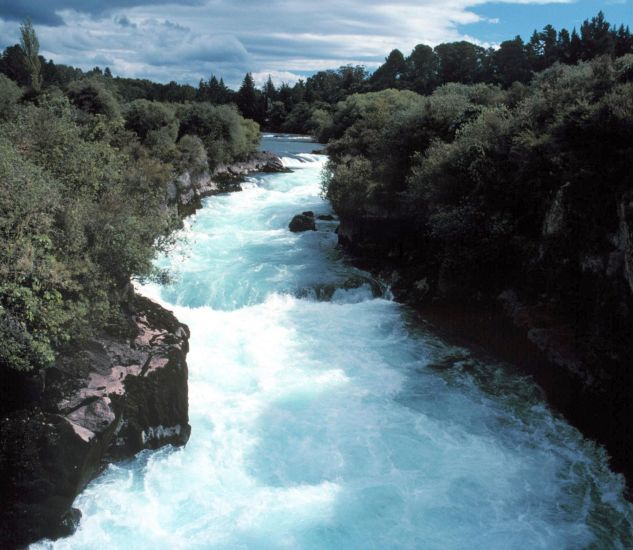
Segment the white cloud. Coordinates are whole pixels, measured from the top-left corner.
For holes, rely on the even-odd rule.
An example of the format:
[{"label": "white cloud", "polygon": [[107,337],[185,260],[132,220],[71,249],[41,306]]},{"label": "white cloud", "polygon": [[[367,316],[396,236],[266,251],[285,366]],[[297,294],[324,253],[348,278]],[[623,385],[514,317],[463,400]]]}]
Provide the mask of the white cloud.
[{"label": "white cloud", "polygon": [[[320,2],[279,0],[194,0],[169,4],[167,0],[118,0],[111,2],[96,0],[51,0],[40,7],[42,20],[57,18],[64,23],[60,26],[36,25],[44,55],[57,62],[70,64],[87,69],[95,65],[109,65],[115,74],[152,78],[163,81],[176,80],[194,83],[213,74],[224,77],[231,86],[239,85],[246,71],[254,72],[259,83],[270,74],[276,82],[287,81],[291,83],[307,73],[348,64],[363,64],[371,68],[377,66],[392,49],[398,48],[406,53],[419,43],[433,45],[445,41],[466,39],[459,26],[480,22],[495,23],[495,19],[483,19],[471,9],[491,0],[326,0]],[[0,30],[5,46],[18,40],[17,22],[0,21]],[[566,3],[574,0],[495,0],[498,2],[527,4]],[[91,13],[79,13],[79,8]],[[17,6],[23,0],[14,0]]]}]

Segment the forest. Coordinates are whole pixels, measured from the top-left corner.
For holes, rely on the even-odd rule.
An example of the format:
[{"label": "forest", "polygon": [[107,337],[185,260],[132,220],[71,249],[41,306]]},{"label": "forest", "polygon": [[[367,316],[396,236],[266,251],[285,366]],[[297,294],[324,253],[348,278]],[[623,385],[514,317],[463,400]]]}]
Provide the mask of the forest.
[{"label": "forest", "polygon": [[[208,80],[201,79],[197,87],[173,82],[163,84],[141,79],[113,76],[110,69],[97,67],[87,72],[40,58],[43,87],[53,86],[64,87],[79,79],[94,77],[107,84],[120,100],[127,103],[139,99],[172,103],[202,102],[216,105],[235,104],[244,117],[257,121],[265,130],[315,134],[323,142],[329,137],[321,129],[330,119],[338,102],[355,93],[375,92],[390,89],[410,90],[423,95],[429,94],[442,85],[453,82],[468,84],[484,83],[509,88],[515,83],[527,84],[533,75],[557,63],[571,65],[601,56],[620,57],[633,51],[633,36],[628,26],[614,26],[607,21],[600,11],[595,17],[584,21],[578,30],[556,29],[549,24],[526,40],[519,36],[502,42],[495,48],[487,48],[465,41],[443,43],[433,47],[419,43],[406,57],[398,48],[388,54],[383,64],[371,73],[366,67],[349,65],[337,69],[320,71],[292,86],[286,83],[276,86],[270,77],[260,89],[256,87],[251,73],[246,74],[238,91],[229,88],[221,77],[211,75]],[[0,58],[0,71],[23,87],[30,84],[30,74],[22,59],[22,52],[19,44],[6,49]]]},{"label": "forest", "polygon": [[30,22],[23,25],[21,44],[5,49],[0,77],[0,311],[0,363],[5,370],[32,371],[51,365],[62,350],[102,330],[118,333],[127,331],[125,316],[130,277],[159,277],[152,263],[155,253],[169,245],[171,232],[181,224],[175,209],[168,206],[167,187],[181,171],[201,172],[227,162],[248,157],[259,145],[259,128],[256,122],[244,119],[232,105],[213,105],[207,102],[176,102],[125,98],[107,74],[88,73],[47,63],[38,55],[38,40]]}]

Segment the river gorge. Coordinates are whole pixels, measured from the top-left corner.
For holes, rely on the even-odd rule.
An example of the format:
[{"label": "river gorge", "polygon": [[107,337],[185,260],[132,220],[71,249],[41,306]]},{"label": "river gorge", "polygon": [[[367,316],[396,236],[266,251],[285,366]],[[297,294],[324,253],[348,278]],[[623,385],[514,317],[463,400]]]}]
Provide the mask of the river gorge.
[{"label": "river gorge", "polygon": [[[623,497],[624,479],[610,470],[606,452],[550,410],[536,384],[511,365],[488,359],[444,341],[406,308],[391,299],[389,288],[347,262],[339,250],[330,204],[321,197],[321,173],[327,157],[311,153],[316,145],[298,137],[265,135],[262,148],[279,154],[292,173],[250,175],[240,191],[206,198],[201,209],[186,219],[174,249],[156,262],[171,273],[171,283],[140,285],[139,292],[168,308],[191,329],[189,364],[189,414],[192,433],[186,447],[142,451],[132,460],[112,464],[80,494],[73,505],[83,512],[80,526],[72,537],[33,545],[33,549],[320,548],[501,548],[631,548],[633,508]],[[294,214],[314,211],[317,231],[291,233],[287,227]]]}]

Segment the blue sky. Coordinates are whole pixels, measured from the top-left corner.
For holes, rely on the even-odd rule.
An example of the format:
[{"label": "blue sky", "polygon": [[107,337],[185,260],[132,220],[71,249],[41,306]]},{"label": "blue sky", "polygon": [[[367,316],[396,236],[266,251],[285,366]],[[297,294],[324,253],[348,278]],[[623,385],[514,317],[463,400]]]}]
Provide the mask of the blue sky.
[{"label": "blue sky", "polygon": [[148,78],[164,82],[172,80],[194,83],[213,74],[224,77],[229,85],[238,85],[246,71],[252,72],[261,84],[270,73],[276,82],[293,82],[316,71],[351,63],[376,68],[392,48],[400,48],[406,55],[418,42],[433,45],[446,41],[465,39],[492,46],[519,33],[527,39],[533,30],[551,22],[556,28],[573,28],[602,9],[611,23],[633,25],[633,0],[319,0],[160,0],[0,0],[0,48],[18,42],[19,21],[28,15],[32,18],[40,38],[42,54],[55,61],[89,69],[95,66],[108,67],[117,75]]},{"label": "blue sky", "polygon": [[621,23],[628,24],[633,28],[633,0],[578,0],[574,2],[537,5],[528,3],[522,4],[513,4],[494,2],[490,2],[474,8],[473,11],[485,19],[499,19],[499,23],[491,25],[485,21],[462,27],[463,32],[485,41],[494,42],[499,42],[519,34],[525,38],[529,38],[535,28],[540,29],[546,24],[552,24],[556,29],[579,27],[585,19],[592,18],[600,9],[604,12],[607,20],[618,25]]}]

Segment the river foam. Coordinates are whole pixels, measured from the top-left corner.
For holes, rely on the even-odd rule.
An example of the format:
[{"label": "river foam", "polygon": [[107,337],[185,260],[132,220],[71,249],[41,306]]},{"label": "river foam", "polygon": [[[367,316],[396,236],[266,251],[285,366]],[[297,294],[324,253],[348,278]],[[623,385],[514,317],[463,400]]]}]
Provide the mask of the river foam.
[{"label": "river foam", "polygon": [[128,462],[109,466],[75,501],[84,514],[78,532],[69,539],[34,546],[61,549],[113,549],[423,548],[427,549],[631,548],[631,506],[622,498],[623,480],[608,469],[605,453],[547,408],[537,387],[507,366],[475,358],[467,350],[451,346],[409,321],[406,308],[378,294],[369,276],[345,264],[337,253],[331,224],[321,224],[316,232],[291,234],[286,226],[294,214],[306,210],[328,214],[330,206],[319,197],[322,159],[312,159],[290,174],[260,176],[244,192],[210,198],[181,233],[179,248],[158,262],[175,274],[170,286],[145,285],[141,292],[169,307],[192,331],[189,354],[191,439],[185,448],[143,452]]}]

